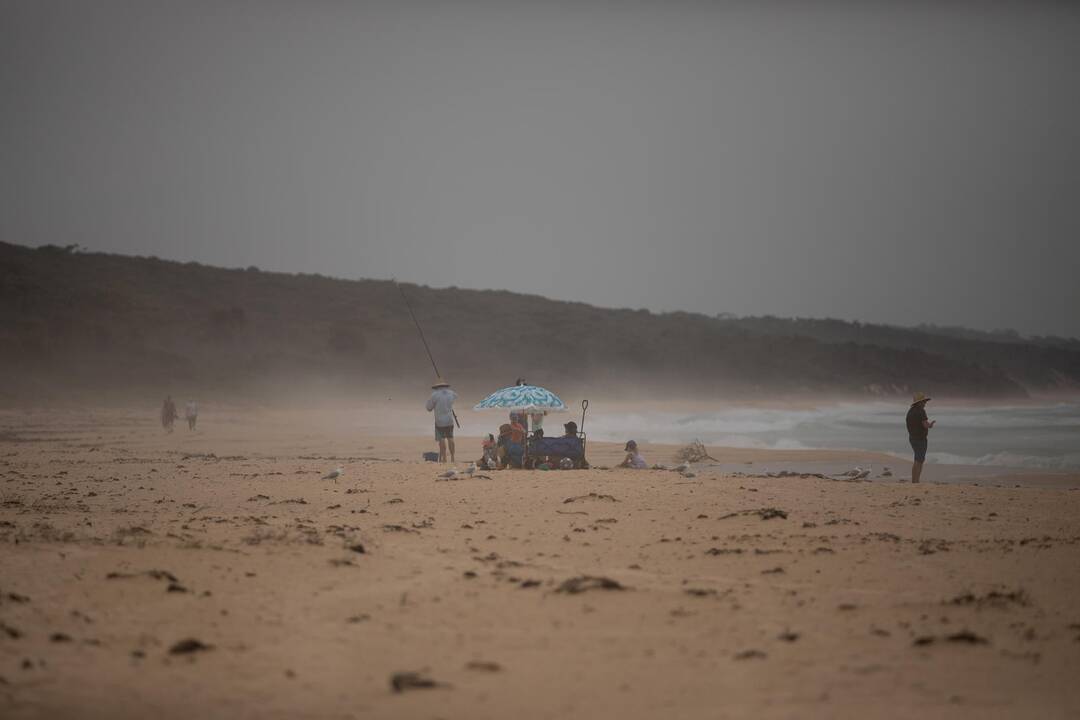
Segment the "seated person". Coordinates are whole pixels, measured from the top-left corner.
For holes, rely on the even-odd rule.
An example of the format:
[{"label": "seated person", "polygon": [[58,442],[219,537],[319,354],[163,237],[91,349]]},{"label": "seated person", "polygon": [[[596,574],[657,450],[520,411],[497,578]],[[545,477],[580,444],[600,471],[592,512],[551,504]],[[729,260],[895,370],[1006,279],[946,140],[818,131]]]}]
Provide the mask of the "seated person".
[{"label": "seated person", "polygon": [[544,417],[548,414],[546,410],[535,409],[527,414],[531,425],[533,435],[536,437],[544,437],[543,423]]},{"label": "seated person", "polygon": [[510,412],[510,425],[512,432],[512,441],[518,443],[523,443],[527,433],[527,421],[525,413]]},{"label": "seated person", "polygon": [[630,440],[626,444],[623,450],[627,452],[626,459],[616,467],[639,469],[647,469],[648,465],[643,457],[638,451],[637,444],[634,440]]},{"label": "seated person", "polygon": [[[524,448],[522,442],[514,440],[515,432],[511,424],[502,424],[500,428],[500,434],[496,444],[498,464],[499,468],[514,467],[518,468],[522,467]],[[520,436],[522,441],[524,440],[523,430]]]},{"label": "seated person", "polygon": [[482,442],[482,458],[475,463],[480,467],[487,469],[495,469],[497,466],[497,444],[494,435],[489,433]]},{"label": "seated person", "polygon": [[531,457],[544,458],[551,464],[558,458],[564,458],[584,459],[584,448],[583,443],[577,432],[577,424],[572,421],[564,424],[565,435],[556,437],[535,437],[530,440],[529,447],[529,453]]}]

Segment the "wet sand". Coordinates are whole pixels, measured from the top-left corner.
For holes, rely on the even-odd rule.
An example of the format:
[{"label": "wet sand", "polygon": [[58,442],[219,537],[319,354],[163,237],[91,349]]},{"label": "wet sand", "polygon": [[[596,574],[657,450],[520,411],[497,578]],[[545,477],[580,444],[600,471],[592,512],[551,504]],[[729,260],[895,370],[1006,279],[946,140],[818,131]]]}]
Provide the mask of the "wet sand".
[{"label": "wet sand", "polygon": [[[1080,712],[1080,572],[1080,477],[1004,475],[971,483],[903,485],[908,465],[862,453],[709,449],[721,464],[694,466],[695,478],[661,470],[505,471],[480,478],[437,480],[442,467],[416,461],[431,437],[402,437],[398,416],[383,409],[362,414],[204,412],[198,431],[164,434],[150,411],[0,413],[0,715],[6,718],[247,717],[543,718],[1074,717]],[[875,461],[870,482],[760,475],[800,469],[822,474]],[[614,465],[621,448],[593,443],[588,454],[594,465]],[[672,448],[644,446],[648,461],[672,464]],[[461,438],[461,461],[479,455],[477,439]],[[319,478],[338,465],[345,471],[337,483]],[[895,475],[879,479],[877,460]]]}]

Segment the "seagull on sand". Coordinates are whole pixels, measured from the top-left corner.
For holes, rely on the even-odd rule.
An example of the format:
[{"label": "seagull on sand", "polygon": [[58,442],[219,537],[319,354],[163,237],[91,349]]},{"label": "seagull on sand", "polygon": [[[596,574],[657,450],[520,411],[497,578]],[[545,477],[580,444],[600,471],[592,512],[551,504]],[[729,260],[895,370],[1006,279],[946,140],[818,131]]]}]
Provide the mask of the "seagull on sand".
[{"label": "seagull on sand", "polygon": [[321,478],[324,480],[334,480],[336,484],[338,479],[343,473],[343,467],[338,467]]},{"label": "seagull on sand", "polygon": [[474,475],[477,469],[475,462],[471,462],[464,472],[465,476],[471,477]]},{"label": "seagull on sand", "polygon": [[452,468],[438,476],[438,479],[449,480],[454,479],[457,475],[457,471]]},{"label": "seagull on sand", "polygon": [[676,472],[683,473],[690,471],[691,464],[687,461],[685,461],[672,469]]},{"label": "seagull on sand", "polygon": [[851,478],[856,480],[868,478],[871,473],[872,466],[871,464],[870,468],[864,470],[860,467],[856,466],[855,473]]}]

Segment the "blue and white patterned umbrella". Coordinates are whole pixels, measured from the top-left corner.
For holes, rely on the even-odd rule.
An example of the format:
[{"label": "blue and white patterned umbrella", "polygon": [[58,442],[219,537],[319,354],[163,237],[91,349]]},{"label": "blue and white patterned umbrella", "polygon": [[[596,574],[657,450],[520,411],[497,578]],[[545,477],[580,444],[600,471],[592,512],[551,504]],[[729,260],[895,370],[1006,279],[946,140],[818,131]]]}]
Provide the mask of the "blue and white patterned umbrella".
[{"label": "blue and white patterned umbrella", "polygon": [[503,388],[493,393],[473,407],[474,410],[495,409],[518,410],[529,410],[540,409],[558,411],[562,411],[567,409],[562,400],[556,395],[545,388],[529,385],[522,385]]}]

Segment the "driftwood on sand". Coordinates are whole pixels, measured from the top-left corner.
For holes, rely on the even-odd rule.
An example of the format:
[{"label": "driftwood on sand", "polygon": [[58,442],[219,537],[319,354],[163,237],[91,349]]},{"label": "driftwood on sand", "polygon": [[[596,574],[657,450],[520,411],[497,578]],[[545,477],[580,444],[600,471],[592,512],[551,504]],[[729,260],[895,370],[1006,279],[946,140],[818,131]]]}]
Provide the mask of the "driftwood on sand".
[{"label": "driftwood on sand", "polygon": [[702,461],[707,459],[716,462],[720,462],[710,455],[700,439],[695,438],[691,443],[677,450],[674,456],[676,460],[693,463]]}]

